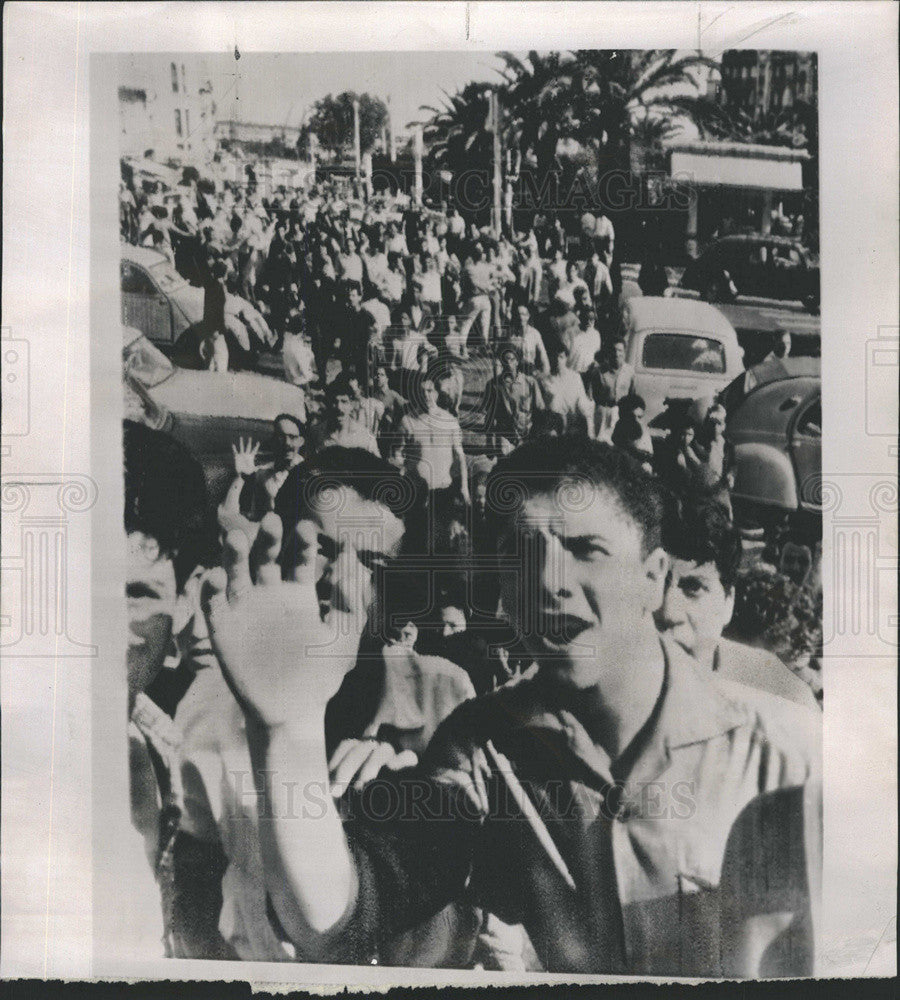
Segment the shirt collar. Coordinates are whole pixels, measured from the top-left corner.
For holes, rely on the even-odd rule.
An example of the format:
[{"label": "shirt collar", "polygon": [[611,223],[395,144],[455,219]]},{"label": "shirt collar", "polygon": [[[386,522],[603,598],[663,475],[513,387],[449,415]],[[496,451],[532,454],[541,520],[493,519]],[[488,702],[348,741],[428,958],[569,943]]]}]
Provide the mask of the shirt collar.
[{"label": "shirt collar", "polygon": [[[662,772],[668,764],[670,751],[713,739],[738,727],[746,721],[746,713],[720,690],[710,673],[702,671],[690,656],[673,643],[660,638],[665,664],[665,677],[660,700],[652,713],[649,725],[638,737],[643,743],[627,776],[629,784],[636,780],[650,780]],[[615,769],[615,762],[610,763],[607,754],[592,742],[584,728],[573,715],[550,704],[536,677],[518,684],[507,708],[512,728],[550,731],[563,736],[571,749],[584,763],[605,780],[609,780],[609,768]]]}]

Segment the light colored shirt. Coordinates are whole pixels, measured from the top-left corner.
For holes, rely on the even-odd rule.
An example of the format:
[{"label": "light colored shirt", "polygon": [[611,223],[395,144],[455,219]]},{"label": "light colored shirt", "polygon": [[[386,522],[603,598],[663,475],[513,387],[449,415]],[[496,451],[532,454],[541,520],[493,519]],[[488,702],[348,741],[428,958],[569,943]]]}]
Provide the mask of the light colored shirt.
[{"label": "light colored shirt", "polygon": [[585,330],[580,330],[575,334],[571,351],[569,357],[569,366],[575,371],[582,375],[594,363],[595,355],[601,350],[601,340],[600,333],[593,326]]},{"label": "light colored shirt", "polygon": [[354,419],[368,429],[371,433],[376,434],[385,411],[384,405],[380,400],[370,397],[363,397],[357,400],[353,412]]},{"label": "light colored shirt", "polygon": [[222,880],[222,907],[218,930],[242,960],[279,961],[291,959],[293,952],[278,939],[267,916],[267,896],[258,835],[256,795],[243,715],[216,663],[198,669],[196,677],[176,709],[175,721],[182,733],[180,759],[184,804],[181,829],[206,844],[220,844],[229,863]]},{"label": "light colored shirt", "polygon": [[713,669],[719,677],[773,694],[809,708],[818,709],[818,703],[811,688],[775,655],[765,650],[752,647],[722,638],[715,652]]},{"label": "light colored shirt", "polygon": [[338,446],[348,448],[361,448],[379,456],[377,440],[367,427],[355,420],[351,420],[347,427],[343,429],[335,429],[329,432],[322,442],[322,447]]},{"label": "light colored shirt", "polygon": [[408,414],[401,420],[400,431],[404,439],[407,467],[415,468],[429,489],[443,489],[453,485],[452,472],[455,449],[462,447],[462,435],[459,421],[444,409],[438,407],[433,411],[417,414]]},{"label": "light colored shirt", "polygon": [[395,341],[394,346],[396,366],[407,370],[414,371],[419,369],[418,356],[419,348],[424,345],[432,352],[433,348],[428,343],[423,335],[412,330],[408,336]]},{"label": "light colored shirt", "polygon": [[378,299],[369,299],[362,304],[362,308],[375,318],[378,325],[379,333],[383,333],[386,328],[390,325],[390,310],[388,306]]},{"label": "light colored shirt", "polygon": [[583,382],[578,374],[570,368],[564,368],[556,375],[549,374],[543,377],[541,382],[547,410],[561,414],[564,418],[568,429],[574,419],[579,415],[586,417],[590,414],[590,403],[587,397]]}]

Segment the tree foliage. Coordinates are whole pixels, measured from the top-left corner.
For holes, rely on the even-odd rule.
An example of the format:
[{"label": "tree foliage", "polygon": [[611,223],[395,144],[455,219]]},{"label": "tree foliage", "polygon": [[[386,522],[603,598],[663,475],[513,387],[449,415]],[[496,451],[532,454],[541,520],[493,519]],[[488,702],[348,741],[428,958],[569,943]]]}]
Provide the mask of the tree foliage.
[{"label": "tree foliage", "polygon": [[695,88],[697,71],[716,64],[701,55],[661,49],[638,53],[626,50],[584,50],[572,52],[529,53],[522,58],[506,51],[499,54],[503,63],[497,83],[470,83],[446,99],[442,108],[422,107],[432,115],[425,125],[425,138],[431,142],[434,158],[451,171],[473,166],[490,157],[491,141],[487,123],[488,95],[494,85],[498,91],[501,114],[500,130],[505,148],[516,150],[540,175],[564,167],[562,160],[588,152],[596,167],[603,164],[628,167],[631,143],[652,134],[659,138],[677,130],[682,122],[692,119],[693,109],[681,93]]},{"label": "tree foliage", "polygon": [[367,93],[357,94],[351,91],[346,91],[334,96],[329,94],[314,103],[310,116],[302,130],[298,145],[301,150],[308,150],[310,134],[315,134],[319,148],[336,155],[345,154],[353,150],[353,101],[359,100],[360,144],[362,153],[368,152],[374,147],[388,121],[388,109],[380,99]]}]

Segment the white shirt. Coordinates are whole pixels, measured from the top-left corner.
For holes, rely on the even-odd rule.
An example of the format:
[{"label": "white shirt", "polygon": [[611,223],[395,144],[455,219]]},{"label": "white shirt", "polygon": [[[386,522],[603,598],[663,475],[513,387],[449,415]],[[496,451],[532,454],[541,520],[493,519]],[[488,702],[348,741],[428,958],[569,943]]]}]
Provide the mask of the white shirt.
[{"label": "white shirt", "polygon": [[585,330],[580,330],[574,337],[569,359],[569,365],[572,369],[580,374],[584,373],[594,361],[596,353],[601,350],[601,338],[599,333],[593,326]]},{"label": "white shirt", "polygon": [[570,368],[562,368],[558,375],[547,375],[542,379],[547,409],[560,414],[565,418],[568,425],[572,417],[579,413],[586,416],[590,413],[590,404],[581,377]]},{"label": "white shirt", "polygon": [[362,304],[362,308],[375,318],[378,325],[378,329],[380,334],[390,325],[390,310],[388,306],[379,299],[369,299]]},{"label": "white shirt", "polygon": [[462,446],[461,428],[456,418],[438,406],[434,411],[417,414],[407,414],[400,423],[400,431],[405,439],[407,462],[414,467],[430,489],[443,489],[452,485],[452,468],[455,448]]}]

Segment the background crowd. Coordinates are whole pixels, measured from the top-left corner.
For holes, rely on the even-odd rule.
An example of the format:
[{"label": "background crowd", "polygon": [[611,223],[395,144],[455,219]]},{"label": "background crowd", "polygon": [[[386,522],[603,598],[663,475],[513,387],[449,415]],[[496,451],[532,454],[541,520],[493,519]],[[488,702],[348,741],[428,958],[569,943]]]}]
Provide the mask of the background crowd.
[{"label": "background crowd", "polygon": [[[306,467],[349,484],[360,508],[380,502],[371,485],[389,468],[403,499],[403,542],[390,560],[373,543],[364,563],[374,570],[384,625],[330,704],[325,726],[335,793],[422,754],[438,724],[462,702],[528,675],[534,664],[498,611],[500,583],[478,561],[491,547],[489,476],[497,461],[531,440],[575,436],[603,441],[664,484],[672,499],[664,536],[672,565],[656,626],[709,668],[803,704],[820,699],[821,595],[817,552],[801,545],[750,546],[732,521],[729,492],[733,458],[724,434],[725,410],[715,402],[669,415],[664,439],[654,441],[620,335],[622,278],[613,225],[605,216],[584,215],[570,232],[559,218],[536,216],[531,226],[507,235],[477,228],[451,205],[416,206],[385,196],[367,198],[359,184],[335,181],[269,197],[250,186],[186,184],[169,200],[121,186],[122,239],[162,252],[184,278],[204,290],[204,321],[183,334],[172,355],[180,366],[218,370],[280,366],[284,378],[306,390],[307,420],[286,413],[274,420],[271,441],[234,441],[234,476],[210,524],[201,476],[191,472],[196,504],[176,481],[175,465],[192,461],[152,431],[129,424],[126,430],[126,481],[143,502],[125,508],[130,539],[180,554],[174,575],[174,640],[162,653],[166,668],[132,692],[132,727],[161,789],[164,837],[151,801],[140,823],[162,893],[169,954],[262,959],[292,957],[264,895],[258,847],[234,819],[247,811],[228,774],[243,768],[240,714],[210,653],[197,591],[200,572],[219,561],[218,540],[240,530],[255,550],[297,544],[297,493]],[[391,963],[537,969],[541,965],[522,930],[456,904],[391,944]],[[645,294],[664,294],[666,270],[647,260],[637,283]],[[308,539],[311,560],[340,561],[336,537]],[[199,884],[213,871],[213,890]]]}]

